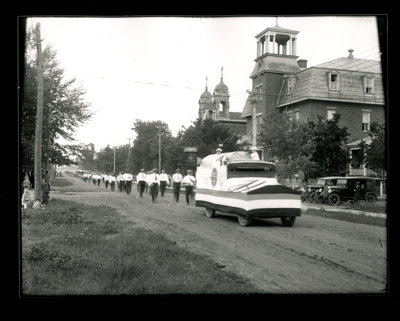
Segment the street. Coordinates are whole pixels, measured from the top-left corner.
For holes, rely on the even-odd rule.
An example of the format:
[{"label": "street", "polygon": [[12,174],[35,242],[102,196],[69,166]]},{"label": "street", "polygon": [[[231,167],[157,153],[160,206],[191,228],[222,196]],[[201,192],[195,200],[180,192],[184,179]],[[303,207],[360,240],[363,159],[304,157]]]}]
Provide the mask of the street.
[{"label": "street", "polygon": [[[217,212],[217,218],[207,218],[204,214],[204,209],[194,207],[194,200],[187,206],[182,193],[179,203],[174,202],[170,191],[163,198],[159,195],[156,203],[152,204],[150,194],[144,194],[144,198],[139,198],[134,184],[131,195],[115,191],[105,190],[104,185],[94,186],[77,178],[67,177],[77,187],[76,192],[65,192],[62,187],[53,189],[51,197],[94,205],[109,206],[118,209],[127,222],[126,229],[145,228],[164,235],[189,251],[211,257],[221,268],[245,277],[262,293],[304,293],[308,294],[335,293],[384,293],[386,285],[387,271],[387,234],[386,227],[354,223],[312,215],[304,214],[297,218],[293,227],[284,227],[279,219],[257,220],[251,227],[243,227],[238,224],[237,218]],[[78,188],[86,191],[81,193]]]}]

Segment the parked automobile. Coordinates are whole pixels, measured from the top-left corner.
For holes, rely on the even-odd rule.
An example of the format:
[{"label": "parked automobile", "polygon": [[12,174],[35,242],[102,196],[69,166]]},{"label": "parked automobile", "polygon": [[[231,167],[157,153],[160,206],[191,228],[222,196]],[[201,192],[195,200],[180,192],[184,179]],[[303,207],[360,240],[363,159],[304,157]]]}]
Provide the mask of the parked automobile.
[{"label": "parked automobile", "polygon": [[322,192],[324,185],[325,187],[326,182],[329,178],[324,177],[322,178],[318,178],[317,182],[314,184],[310,184],[305,186],[305,189],[301,196],[302,197],[302,201],[308,201],[312,203],[319,203],[321,202],[320,197],[320,192]]},{"label": "parked automobile", "polygon": [[359,200],[364,200],[368,203],[375,203],[377,199],[379,192],[380,179],[376,178],[360,176],[353,176],[343,177],[337,176],[339,177],[326,177],[327,180],[321,194],[324,202],[327,202],[331,205],[339,205],[341,202],[353,200],[355,195],[355,190],[357,182],[359,182],[361,187]]}]

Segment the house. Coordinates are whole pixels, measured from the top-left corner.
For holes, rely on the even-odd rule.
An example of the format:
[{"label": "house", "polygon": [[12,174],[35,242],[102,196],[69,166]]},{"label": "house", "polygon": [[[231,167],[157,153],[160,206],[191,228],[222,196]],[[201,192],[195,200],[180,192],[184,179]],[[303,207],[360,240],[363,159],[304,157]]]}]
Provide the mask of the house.
[{"label": "house", "polygon": [[348,51],[348,55],[313,67],[307,67],[307,60],[301,59],[296,55],[297,31],[276,26],[266,29],[257,35],[257,56],[254,69],[250,76],[253,82],[252,90],[248,97],[242,112],[242,118],[247,119],[247,130],[246,137],[248,141],[254,141],[257,134],[258,126],[268,110],[284,111],[290,113],[295,119],[316,121],[319,114],[329,120],[336,112],[341,115],[339,125],[347,128],[350,135],[347,145],[352,162],[349,166],[348,175],[368,175],[372,173],[358,161],[360,157],[358,144],[361,140],[370,141],[368,131],[372,122],[385,123],[385,101],[381,65],[379,61],[373,60],[361,59],[354,57],[352,48]]}]

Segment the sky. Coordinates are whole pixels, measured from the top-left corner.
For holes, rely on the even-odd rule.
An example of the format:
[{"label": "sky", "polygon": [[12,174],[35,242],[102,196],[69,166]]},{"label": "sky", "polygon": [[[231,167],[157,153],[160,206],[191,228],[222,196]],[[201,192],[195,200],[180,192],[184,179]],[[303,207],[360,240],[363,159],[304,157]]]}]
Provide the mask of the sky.
[{"label": "sky", "polygon": [[230,92],[230,111],[242,112],[247,96],[247,90],[251,90],[252,83],[249,77],[255,65],[256,51],[256,35],[268,27],[273,27],[277,23],[281,27],[299,31],[297,38],[297,59],[307,59],[309,67],[348,55],[348,49],[353,49],[355,58],[380,60],[378,35],[375,16],[348,16],[278,16],[224,17],[39,17],[28,18],[27,28],[33,27],[40,21],[43,46],[50,45],[57,53],[57,59],[67,79],[76,78],[76,84],[86,88],[85,102],[90,103],[90,110],[95,113],[90,121],[77,129],[75,136],[77,143],[94,144],[97,151],[107,146],[119,146],[133,142],[135,134],[132,128],[135,120],[150,121],[160,120],[166,123],[174,136],[183,127],[188,128],[197,117],[199,96],[205,91],[206,79],[210,94],[221,80],[221,70],[223,66],[223,80]]}]

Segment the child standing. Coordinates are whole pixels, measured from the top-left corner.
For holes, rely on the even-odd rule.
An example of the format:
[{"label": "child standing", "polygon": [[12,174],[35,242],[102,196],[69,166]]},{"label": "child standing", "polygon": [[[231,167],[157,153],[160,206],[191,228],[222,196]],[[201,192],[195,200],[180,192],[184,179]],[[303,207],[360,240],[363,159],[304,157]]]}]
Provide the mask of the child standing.
[{"label": "child standing", "polygon": [[28,188],[25,187],[24,189],[24,193],[23,193],[21,201],[22,203],[23,208],[27,210],[28,204],[31,200],[30,192]]}]

